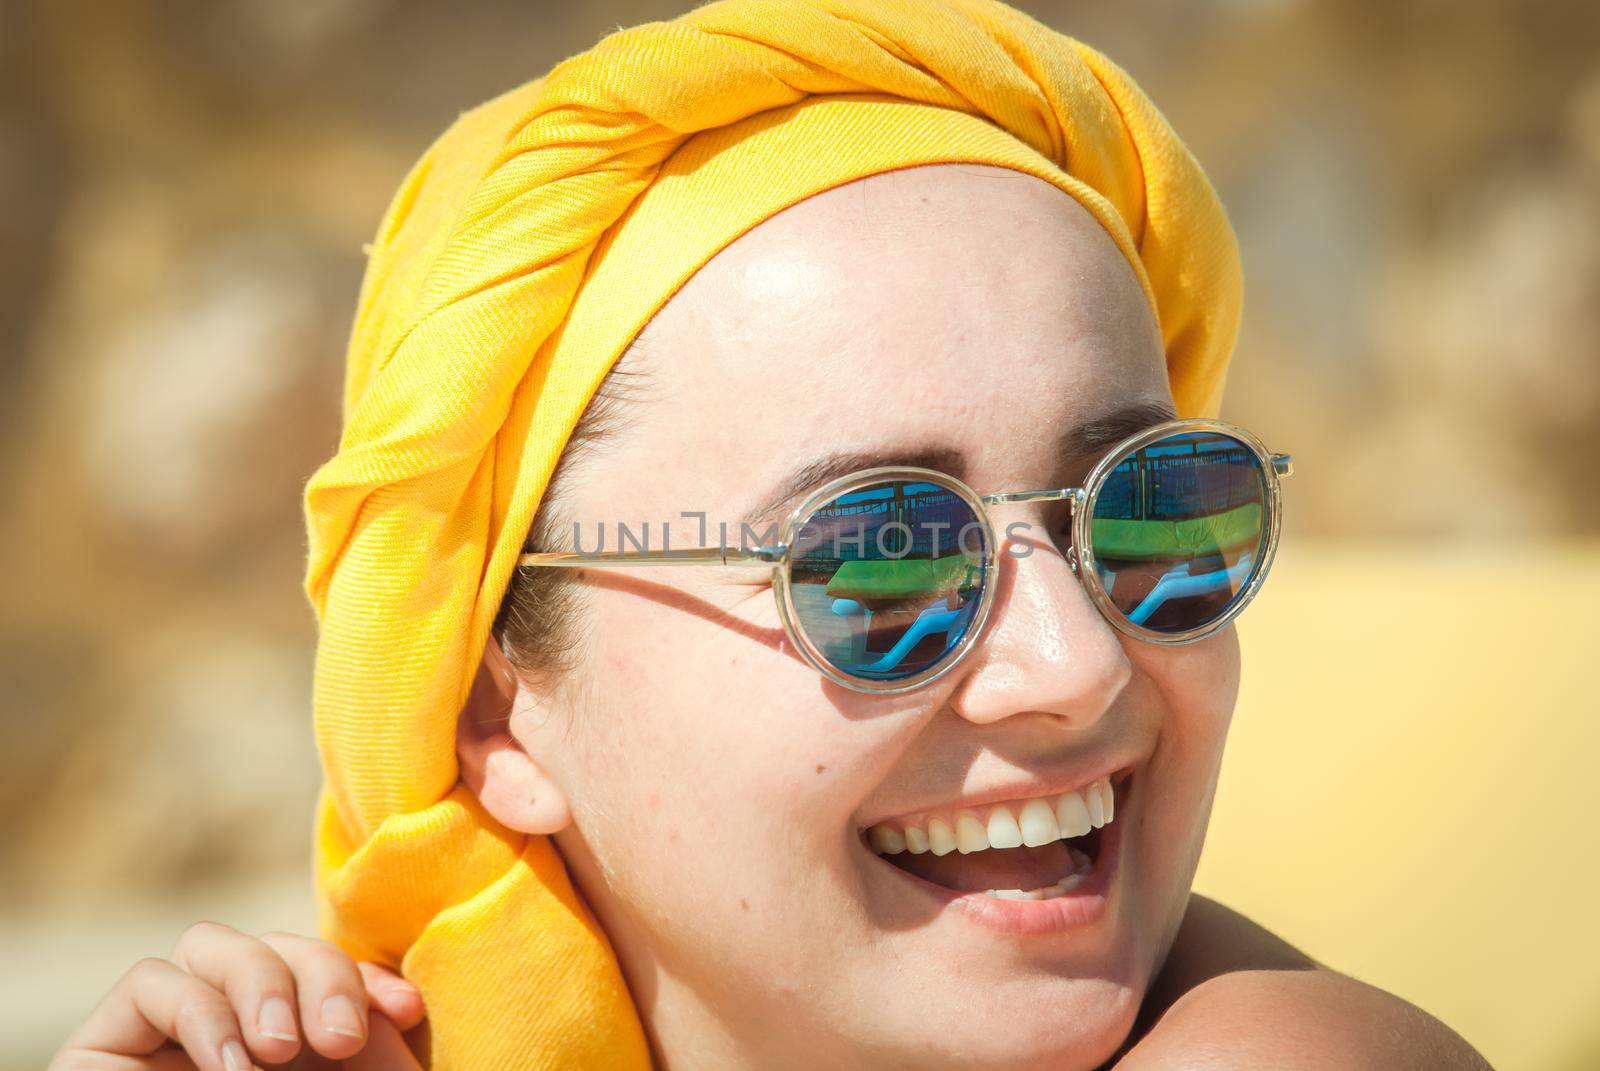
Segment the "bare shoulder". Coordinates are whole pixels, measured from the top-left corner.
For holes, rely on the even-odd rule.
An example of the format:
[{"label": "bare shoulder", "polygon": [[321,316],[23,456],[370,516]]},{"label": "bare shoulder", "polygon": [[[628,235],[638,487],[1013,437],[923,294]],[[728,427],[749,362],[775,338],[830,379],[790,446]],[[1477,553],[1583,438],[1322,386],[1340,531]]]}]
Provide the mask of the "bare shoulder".
[{"label": "bare shoulder", "polygon": [[1244,915],[1208,897],[1192,893],[1179,932],[1146,1001],[1147,1010],[1159,1014],[1188,991],[1216,976],[1244,970],[1268,970],[1291,971],[1326,969],[1316,960]]},{"label": "bare shoulder", "polygon": [[1436,1068],[1481,1071],[1490,1067],[1476,1051],[1441,1021],[1399,997],[1327,967],[1246,916],[1208,898],[1194,894],[1167,959],[1148,994],[1137,1024],[1115,1065],[1118,1071],[1156,1071],[1163,1068],[1212,1069],[1259,1067],[1334,1069]]}]

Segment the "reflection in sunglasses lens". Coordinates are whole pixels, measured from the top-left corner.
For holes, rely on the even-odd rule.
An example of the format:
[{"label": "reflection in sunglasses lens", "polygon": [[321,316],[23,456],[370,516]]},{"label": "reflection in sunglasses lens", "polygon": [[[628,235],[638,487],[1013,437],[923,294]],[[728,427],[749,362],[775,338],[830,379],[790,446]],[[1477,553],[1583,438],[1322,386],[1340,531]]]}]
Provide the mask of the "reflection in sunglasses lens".
[{"label": "reflection in sunglasses lens", "polygon": [[1159,633],[1179,633],[1205,626],[1225,613],[1257,570],[1267,539],[1267,487],[1262,465],[1253,451],[1230,435],[1210,431],[1175,434],[1135,450],[1111,470],[1093,502],[1091,538],[1097,574],[1112,603],[1132,622]]},{"label": "reflection in sunglasses lens", "polygon": [[853,490],[821,506],[799,527],[790,556],[790,589],[797,625],[828,662],[845,674],[869,680],[894,681],[912,677],[940,663],[957,647],[973,623],[983,592],[987,537],[971,505],[951,490],[931,481],[889,480]]}]

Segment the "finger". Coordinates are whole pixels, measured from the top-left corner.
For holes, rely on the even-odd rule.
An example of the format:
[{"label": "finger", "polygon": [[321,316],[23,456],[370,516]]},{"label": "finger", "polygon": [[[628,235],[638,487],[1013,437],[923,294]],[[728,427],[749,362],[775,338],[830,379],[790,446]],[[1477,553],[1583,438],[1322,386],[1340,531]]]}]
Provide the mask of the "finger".
[{"label": "finger", "polygon": [[178,1043],[199,1071],[247,1071],[252,1067],[231,1002],[217,989],[167,960],[148,956],[127,971],[66,1044],[55,1062],[59,1066],[94,1066],[91,1060],[114,1056],[155,1056],[170,1040]]},{"label": "finger", "polygon": [[276,950],[260,940],[221,923],[208,921],[194,924],[181,935],[172,952],[172,962],[226,995],[233,1007],[249,1052],[261,1063],[288,1063],[301,1048],[293,1008],[296,998],[296,983],[290,968]]},{"label": "finger", "polygon": [[318,1054],[335,1059],[346,1059],[362,1049],[368,1037],[368,996],[362,975],[349,955],[329,942],[292,933],[273,932],[262,935],[261,940],[275,950],[289,966],[296,981],[299,1012],[307,1042]]},{"label": "finger", "polygon": [[423,999],[417,987],[389,968],[366,960],[357,964],[366,985],[371,1009],[381,1012],[403,1032],[416,1026],[426,1015]]},{"label": "finger", "polygon": [[370,1037],[366,1046],[357,1054],[343,1062],[343,1071],[421,1071],[421,1065],[406,1041],[399,1026],[382,1013],[371,1015],[370,1026]]}]

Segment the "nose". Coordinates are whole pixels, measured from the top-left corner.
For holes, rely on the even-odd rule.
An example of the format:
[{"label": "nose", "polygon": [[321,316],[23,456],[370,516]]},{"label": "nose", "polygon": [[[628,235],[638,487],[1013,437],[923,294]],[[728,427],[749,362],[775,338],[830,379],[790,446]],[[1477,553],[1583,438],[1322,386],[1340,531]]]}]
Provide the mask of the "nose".
[{"label": "nose", "polygon": [[[970,656],[973,663],[950,699],[955,712],[973,723],[990,724],[1020,712],[1052,713],[1075,728],[1087,728],[1097,722],[1132,677],[1132,666],[1115,630],[1098,611],[1067,560],[1049,544],[1030,540],[1009,542],[1000,548],[996,595],[986,633]],[[1010,552],[1012,547],[1028,551],[1020,557]]]}]

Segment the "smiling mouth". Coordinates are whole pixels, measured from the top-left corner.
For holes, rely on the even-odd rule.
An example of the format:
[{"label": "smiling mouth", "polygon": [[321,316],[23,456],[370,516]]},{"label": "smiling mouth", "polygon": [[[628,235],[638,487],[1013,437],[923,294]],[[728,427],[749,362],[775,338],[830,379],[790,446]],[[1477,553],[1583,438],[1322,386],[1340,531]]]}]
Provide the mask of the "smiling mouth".
[{"label": "smiling mouth", "polygon": [[875,824],[864,831],[865,841],[884,861],[920,879],[958,893],[976,893],[1004,900],[1045,900],[1064,897],[1088,881],[1101,854],[1103,830],[1113,822],[1119,798],[1126,795],[1132,770],[1125,770],[1071,791],[968,808],[917,813]]}]

